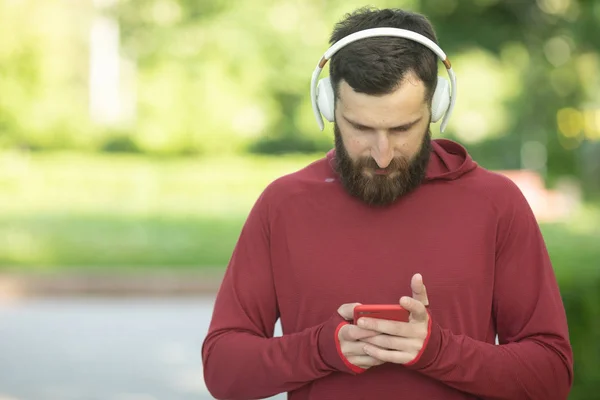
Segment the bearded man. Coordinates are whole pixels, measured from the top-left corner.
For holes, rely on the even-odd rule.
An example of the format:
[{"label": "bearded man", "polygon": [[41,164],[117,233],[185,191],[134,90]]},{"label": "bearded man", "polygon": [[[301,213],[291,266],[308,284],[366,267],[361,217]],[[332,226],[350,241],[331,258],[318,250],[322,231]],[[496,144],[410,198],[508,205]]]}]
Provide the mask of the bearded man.
[{"label": "bearded man", "polygon": [[[430,124],[444,117],[444,127],[456,97],[452,66],[438,46],[433,28],[424,16],[401,9],[360,9],[338,22],[330,38],[332,49],[321,60],[312,81],[332,54],[329,78],[320,82],[318,99],[312,94],[318,122],[321,113],[334,124],[335,148],[311,164],[268,185],[252,208],[235,248],[217,296],[209,331],[202,348],[205,384],[216,399],[257,399],[288,392],[288,399],[464,400],[471,399],[567,399],[573,379],[573,359],[564,307],[542,235],[528,203],[513,182],[478,165],[462,145],[451,140],[431,138]],[[397,304],[410,314],[406,321],[352,317],[357,304]],[[438,77],[436,61],[440,56],[451,77],[452,86]],[[273,338],[274,326],[280,318],[283,336]]]}]

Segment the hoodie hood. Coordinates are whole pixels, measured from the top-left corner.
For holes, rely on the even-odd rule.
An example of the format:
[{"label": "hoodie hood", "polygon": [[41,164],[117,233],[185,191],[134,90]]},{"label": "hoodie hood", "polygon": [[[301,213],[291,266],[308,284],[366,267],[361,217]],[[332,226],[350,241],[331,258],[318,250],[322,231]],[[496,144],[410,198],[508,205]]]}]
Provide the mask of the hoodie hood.
[{"label": "hoodie hood", "polygon": [[426,174],[426,181],[437,180],[454,180],[475,169],[478,165],[463,146],[456,142],[446,139],[434,139],[432,142],[432,150]]},{"label": "hoodie hood", "polygon": [[[431,142],[432,149],[429,162],[426,173],[425,181],[442,180],[454,180],[471,171],[478,167],[478,165],[463,146],[458,143],[448,139],[433,139]],[[335,162],[335,149],[331,149],[327,154],[327,159],[332,168]]]}]

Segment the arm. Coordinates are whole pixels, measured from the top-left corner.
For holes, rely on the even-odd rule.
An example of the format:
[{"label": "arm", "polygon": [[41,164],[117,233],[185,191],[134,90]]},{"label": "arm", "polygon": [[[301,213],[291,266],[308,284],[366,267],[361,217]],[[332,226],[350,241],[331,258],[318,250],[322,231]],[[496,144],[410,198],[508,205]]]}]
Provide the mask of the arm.
[{"label": "arm", "polygon": [[356,372],[349,369],[339,355],[336,342],[337,330],[345,320],[337,313],[332,313],[331,318],[321,324],[296,333],[273,338],[274,327],[278,316],[277,302],[270,262],[269,235],[269,206],[264,193],[251,211],[238,240],[217,296],[208,333],[202,347],[202,356],[205,382],[208,389],[215,398],[240,399],[263,398],[298,388],[333,371]]},{"label": "arm", "polygon": [[498,399],[515,400],[524,399],[549,400],[567,399],[573,379],[573,362],[566,317],[559,290],[545,245],[537,223],[533,214],[521,192],[512,183],[505,188],[506,212],[501,211],[498,229],[494,296],[494,315],[498,332],[499,345],[480,342],[463,335],[457,335],[439,326],[432,315],[427,345],[417,362],[406,366],[439,380],[455,388],[486,399]]}]

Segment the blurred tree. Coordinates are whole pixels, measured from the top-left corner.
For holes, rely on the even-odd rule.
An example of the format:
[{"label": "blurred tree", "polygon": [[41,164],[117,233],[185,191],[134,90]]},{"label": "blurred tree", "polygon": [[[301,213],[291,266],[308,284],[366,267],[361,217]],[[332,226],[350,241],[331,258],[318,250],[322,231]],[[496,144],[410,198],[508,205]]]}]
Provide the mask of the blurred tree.
[{"label": "blurred tree", "polygon": [[[599,181],[600,169],[588,161],[596,157],[580,158],[577,149],[600,156],[590,142],[600,138],[600,118],[590,119],[586,125],[583,117],[561,116],[561,110],[569,107],[580,113],[589,108],[597,114],[600,109],[600,75],[598,49],[600,45],[600,3],[586,0],[539,0],[535,2],[486,0],[444,2],[445,6],[440,8],[441,0],[422,0],[421,10],[431,18],[448,53],[459,53],[467,47],[476,46],[486,49],[511,63],[519,65],[519,94],[507,103],[510,118],[504,136],[491,142],[475,146],[473,151],[495,168],[532,168],[551,178],[561,174],[576,174],[588,179]],[[576,127],[566,119],[582,119]],[[542,146],[524,147],[528,143],[538,143]],[[586,187],[599,186],[588,180]],[[538,151],[526,152],[527,147]]]},{"label": "blurred tree", "polygon": [[49,0],[42,3],[33,1],[0,1],[0,148],[16,146],[34,149],[64,147],[87,147],[93,139],[90,135],[80,135],[80,131],[90,131],[86,121],[86,87],[87,83],[86,36],[86,27],[89,22],[89,5],[81,3],[67,4],[65,0]]},{"label": "blurred tree", "polygon": [[[111,149],[126,136],[127,149],[149,153],[188,154],[251,151],[274,153],[323,151],[332,145],[331,131],[319,132],[313,119],[309,96],[310,75],[327,45],[332,26],[346,13],[364,4],[353,0],[255,0],[251,2],[172,0],[119,0],[109,10],[99,10],[86,3],[75,7],[67,0],[49,0],[41,6],[32,0],[0,2],[0,146],[24,145],[35,149],[65,147]],[[404,7],[425,13],[435,25],[442,48],[449,54],[459,79],[459,101],[446,135],[464,142],[483,165],[492,168],[532,168],[552,179],[563,174],[576,174],[593,181],[600,171],[593,161],[599,157],[597,142],[600,138],[600,72],[599,40],[600,2],[588,0],[540,0],[525,2],[518,0],[382,0],[371,2],[377,7]],[[133,89],[136,118],[130,125],[103,128],[90,121],[88,106],[89,41],[92,17],[99,12],[110,14],[119,22],[122,79]]]}]

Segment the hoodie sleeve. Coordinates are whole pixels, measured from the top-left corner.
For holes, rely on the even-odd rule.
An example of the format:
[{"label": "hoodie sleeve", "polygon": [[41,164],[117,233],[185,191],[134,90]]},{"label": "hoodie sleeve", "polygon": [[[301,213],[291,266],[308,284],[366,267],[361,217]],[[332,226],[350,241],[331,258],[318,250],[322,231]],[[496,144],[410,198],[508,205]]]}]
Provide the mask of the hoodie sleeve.
[{"label": "hoodie sleeve", "polygon": [[464,335],[457,335],[437,324],[433,313],[427,345],[419,360],[408,367],[441,381],[450,386],[484,399],[517,400],[525,399],[548,400],[567,400],[573,379],[573,357],[568,335],[567,319],[558,286],[545,244],[535,217],[526,200],[518,188],[511,181],[504,184],[496,202],[499,214],[497,233],[495,283],[493,297],[493,316],[496,322],[499,345],[480,342]]},{"label": "hoodie sleeve", "polygon": [[328,375],[335,370],[353,374],[357,373],[341,358],[337,341],[337,331],[345,322],[335,309],[328,320],[300,332],[273,337],[274,327],[278,317],[277,301],[270,262],[268,204],[264,192],[251,211],[236,245],[217,296],[208,333],[202,346],[202,357],[205,382],[210,393],[217,399],[237,399],[264,398],[296,389],[314,380]]}]

